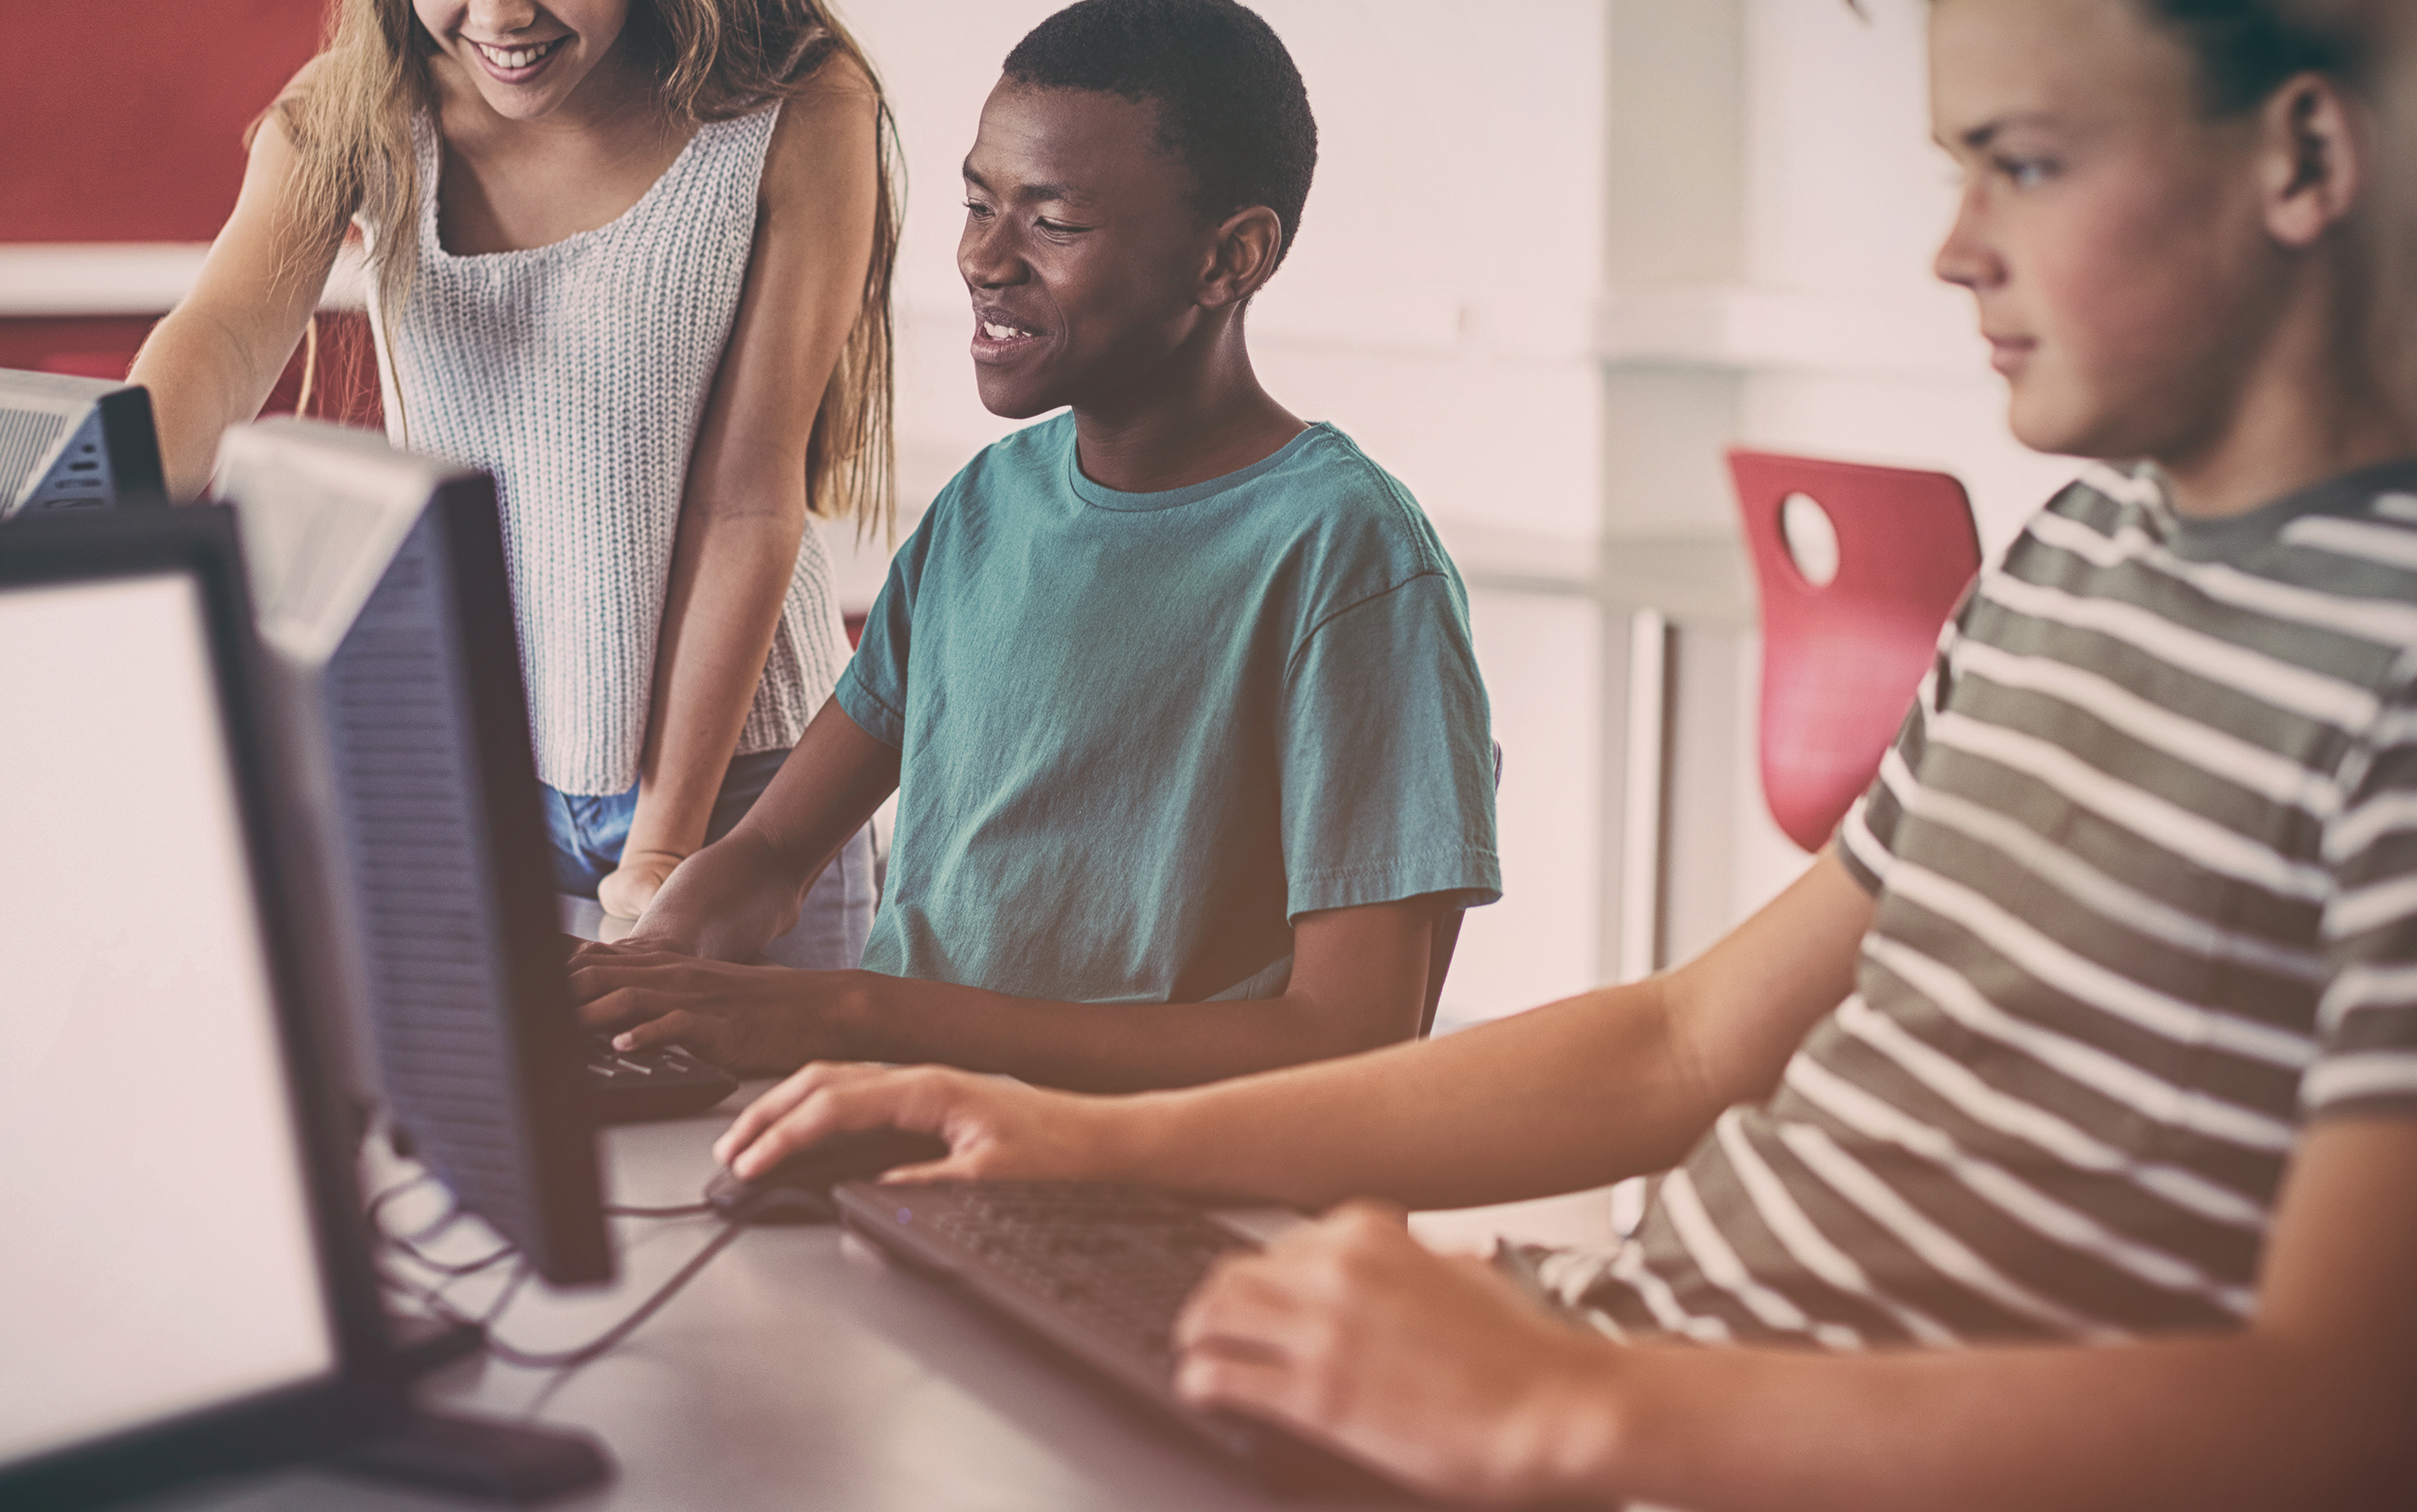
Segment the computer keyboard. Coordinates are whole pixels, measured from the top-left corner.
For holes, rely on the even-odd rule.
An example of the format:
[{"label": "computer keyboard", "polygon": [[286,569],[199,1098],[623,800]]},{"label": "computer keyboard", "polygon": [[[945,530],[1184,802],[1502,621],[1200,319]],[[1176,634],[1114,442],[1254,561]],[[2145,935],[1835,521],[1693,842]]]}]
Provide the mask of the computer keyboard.
[{"label": "computer keyboard", "polygon": [[629,1051],[613,1050],[608,1036],[597,1035],[588,1040],[585,1074],[597,1125],[646,1121],[702,1113],[723,1100],[739,1086],[737,1079],[675,1044]]},{"label": "computer keyboard", "polygon": [[847,1183],[833,1191],[843,1222],[909,1267],[942,1278],[1148,1403],[1265,1482],[1288,1491],[1354,1494],[1390,1489],[1370,1473],[1253,1421],[1196,1410],[1174,1396],[1172,1329],[1185,1300],[1219,1256],[1261,1247],[1199,1207],[1145,1187],[1077,1182],[976,1181],[901,1184]]}]

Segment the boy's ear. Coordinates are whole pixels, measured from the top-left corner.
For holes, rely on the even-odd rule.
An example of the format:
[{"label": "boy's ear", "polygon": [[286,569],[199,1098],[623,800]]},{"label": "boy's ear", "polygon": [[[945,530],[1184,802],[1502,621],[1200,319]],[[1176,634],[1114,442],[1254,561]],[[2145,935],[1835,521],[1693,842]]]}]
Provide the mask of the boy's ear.
[{"label": "boy's ear", "polygon": [[2287,81],[2263,106],[2262,130],[2265,140],[2266,224],[2271,235],[2289,247],[2310,247],[2350,214],[2365,189],[2362,117],[2334,80],[2310,73]]},{"label": "boy's ear", "polygon": [[1283,233],[1280,219],[1269,207],[1255,204],[1233,213],[1216,229],[1211,255],[1195,301],[1203,308],[1217,309],[1248,300],[1269,277],[1282,246]]}]

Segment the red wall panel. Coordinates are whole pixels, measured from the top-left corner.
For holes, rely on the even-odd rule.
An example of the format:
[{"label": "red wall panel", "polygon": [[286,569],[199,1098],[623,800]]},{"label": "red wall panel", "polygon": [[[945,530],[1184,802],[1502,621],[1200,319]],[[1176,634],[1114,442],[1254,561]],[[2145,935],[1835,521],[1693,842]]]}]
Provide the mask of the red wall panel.
[{"label": "red wall panel", "polygon": [[[0,319],[0,368],[38,370],[113,379],[122,377],[156,320],[152,316],[42,317]],[[366,317],[357,312],[324,312],[319,315],[317,364],[308,413],[312,418],[375,429],[384,425],[374,353]],[[261,412],[264,416],[295,413],[300,399],[305,352],[298,350]]]},{"label": "red wall panel", "polygon": [[234,202],[243,170],[242,131],[318,47],[325,0],[0,0],[0,243],[206,241],[215,235]]}]

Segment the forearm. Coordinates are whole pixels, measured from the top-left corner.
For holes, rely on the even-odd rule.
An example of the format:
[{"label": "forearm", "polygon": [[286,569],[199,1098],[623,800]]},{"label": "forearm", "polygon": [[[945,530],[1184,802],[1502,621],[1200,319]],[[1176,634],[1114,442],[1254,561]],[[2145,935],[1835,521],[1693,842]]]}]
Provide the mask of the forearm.
[{"label": "forearm", "polygon": [[852,1059],[899,1062],[938,1061],[976,1070],[1005,1073],[1037,1085],[1096,1091],[1191,1086],[1362,1051],[1384,1038],[1359,1017],[1330,1012],[1296,992],[1273,999],[1156,1004],[1059,1002],[1018,997],[956,984],[858,973],[836,977],[837,1021]]},{"label": "forearm", "polygon": [[1352,1195],[1382,1196],[1413,1207],[1449,1207],[1579,1189],[1675,1163],[1719,1110],[1673,1049],[1665,977],[1571,999],[1436,1040],[1410,1043],[1189,1090],[1136,1097],[1117,1104],[1115,1121],[1123,1174],[1166,1186],[1279,1201],[1317,1210]]},{"label": "forearm", "polygon": [[253,419],[267,398],[291,353],[258,351],[205,309],[188,303],[156,326],[137,354],[128,378],[149,391],[169,497],[180,502],[199,496],[210,481],[219,438],[228,427]]},{"label": "forearm", "polygon": [[794,509],[721,513],[701,511],[684,518],[667,595],[635,811],[624,855],[651,852],[685,857],[703,846],[714,801],[757,691],[805,526],[801,500]]},{"label": "forearm", "polygon": [[639,932],[686,952],[720,960],[749,962],[795,918],[801,900],[831,858],[867,821],[897,784],[897,753],[861,732],[832,699],[817,714],[763,796],[728,836],[689,858],[670,878],[644,914]]},{"label": "forearm", "polygon": [[1563,1468],[1583,1490],[1706,1512],[1988,1509],[2255,1509],[2407,1506],[2412,1494],[2409,1381],[2376,1370],[2369,1380],[2321,1350],[2246,1336],[2129,1346],[2007,1348],[1855,1357],[1667,1347],[1616,1352],[1608,1347],[1594,1408],[1573,1410],[1559,1441],[1578,1461]]},{"label": "forearm", "polygon": [[705,959],[743,963],[756,960],[769,943],[790,928],[815,873],[798,874],[743,828],[688,858],[663,883],[628,938],[631,943],[653,943]]},{"label": "forearm", "polygon": [[1140,1178],[1324,1207],[1350,1196],[1384,1197],[1414,1208],[1471,1206],[1576,1190],[1675,1165],[1725,1107],[1764,1096],[1810,1027],[1847,995],[1871,903],[1834,857],[1827,857],[1714,948],[1679,970],[1632,984],[1604,988],[1438,1039],[1140,1103],[1120,1113]]}]

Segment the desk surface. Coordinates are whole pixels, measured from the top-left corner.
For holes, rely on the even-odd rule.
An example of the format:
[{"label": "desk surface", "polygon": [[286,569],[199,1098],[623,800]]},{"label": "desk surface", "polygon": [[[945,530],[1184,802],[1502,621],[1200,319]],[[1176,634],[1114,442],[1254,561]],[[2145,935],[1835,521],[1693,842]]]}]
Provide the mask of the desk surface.
[{"label": "desk surface", "polygon": [[[554,1505],[580,1508],[829,1508],[859,1512],[1263,1508],[1283,1506],[1150,1418],[1048,1356],[943,1286],[888,1265],[830,1226],[753,1228],[713,1260],[685,1290],[619,1348],[568,1376],[468,1359],[429,1378],[422,1398],[439,1408],[583,1428],[601,1439],[619,1468],[608,1484]],[[624,1315],[717,1232],[718,1219],[615,1219],[624,1264],[613,1287],[559,1294],[531,1285],[501,1319],[498,1335],[526,1350],[580,1344]],[[693,1203],[713,1168],[707,1145],[727,1118],[726,1114],[610,1130],[603,1135],[610,1201],[626,1207]],[[463,1505],[309,1471],[182,1494],[159,1506],[207,1512],[421,1512]],[[1580,1234],[1603,1206],[1599,1194],[1527,1212],[1527,1232]],[[478,1254],[486,1236],[465,1224],[447,1253]],[[460,1290],[460,1305],[476,1308],[489,1293],[475,1283]],[[1441,1225],[1471,1233],[1490,1226],[1484,1213]]]},{"label": "desk surface", "polygon": [[[427,1379],[422,1400],[444,1409],[581,1428],[600,1439],[619,1468],[609,1483],[551,1505],[568,1508],[843,1509],[860,1512],[1257,1508],[1283,1506],[934,1283],[888,1265],[830,1226],[753,1228],[713,1260],[668,1306],[614,1351],[568,1376],[470,1358]],[[583,1343],[627,1312],[720,1229],[717,1217],[617,1220],[622,1276],[609,1288],[559,1293],[530,1285],[504,1315],[495,1332],[524,1350],[550,1350]],[[707,1144],[726,1119],[718,1116],[609,1130],[604,1136],[610,1202],[648,1207],[692,1204],[713,1169]],[[180,1509],[420,1509],[461,1505],[312,1472],[298,1472],[162,1502]],[[477,1254],[485,1236],[465,1224],[460,1253]],[[464,1286],[460,1303],[476,1308],[488,1290]]]},{"label": "desk surface", "polygon": [[[681,1293],[616,1350],[568,1375],[469,1358],[426,1379],[422,1399],[437,1409],[583,1429],[599,1439],[618,1468],[606,1484],[551,1505],[571,1509],[828,1508],[850,1512],[1062,1512],[1285,1507],[1156,1420],[1048,1355],[943,1285],[893,1267],[831,1226],[752,1228],[713,1260]],[[522,1350],[548,1351],[583,1344],[625,1316],[721,1229],[717,1217],[614,1219],[622,1264],[613,1286],[565,1293],[529,1285],[499,1320],[495,1334]],[[601,1134],[608,1202],[626,1207],[694,1204],[714,1169],[709,1144],[760,1082],[702,1118],[610,1129]],[[160,1512],[433,1512],[465,1504],[312,1471],[186,1491],[154,1504]],[[1599,1242],[1609,1235],[1609,1199],[1600,1193],[1414,1219],[1429,1242],[1467,1246],[1497,1231],[1556,1242]],[[474,1222],[444,1236],[437,1251],[449,1260],[475,1257],[493,1242]],[[503,1276],[460,1283],[455,1305],[480,1311]],[[397,1202],[389,1222],[405,1230],[442,1207],[433,1186],[420,1214]],[[565,926],[591,935],[601,921],[566,899]]]}]

